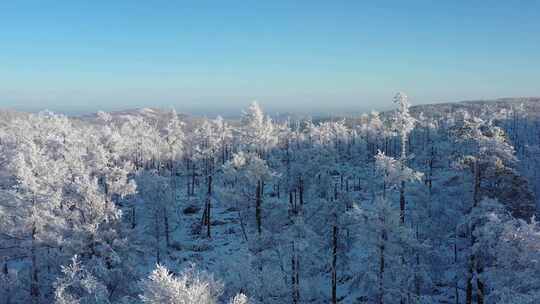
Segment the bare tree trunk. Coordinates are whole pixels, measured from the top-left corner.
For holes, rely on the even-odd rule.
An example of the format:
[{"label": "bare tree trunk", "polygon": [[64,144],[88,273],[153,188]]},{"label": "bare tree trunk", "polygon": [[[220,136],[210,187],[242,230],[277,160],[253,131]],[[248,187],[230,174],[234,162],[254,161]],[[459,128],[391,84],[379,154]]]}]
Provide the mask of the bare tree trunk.
[{"label": "bare tree trunk", "polygon": [[[469,262],[467,275],[466,290],[466,304],[472,304],[473,296],[473,287],[472,280],[473,282],[474,272],[475,262],[476,258],[474,252],[472,252],[471,253],[469,257]],[[471,251],[475,242],[473,235],[473,230],[475,229],[471,229],[471,231],[469,231],[470,244]]]},{"label": "bare tree trunk", "polygon": [[[338,241],[338,215],[334,209],[334,220],[332,232],[332,286],[331,290],[332,294],[332,304],[337,304],[337,263]],[[334,200],[337,201],[338,197],[337,182],[334,185]]]},{"label": "bare tree trunk", "polygon": [[332,279],[331,290],[332,298],[331,303],[333,304],[337,304],[337,248],[338,244],[337,240],[338,234],[338,230],[337,223],[335,223],[333,227],[333,231],[332,236],[333,236],[332,245]]},{"label": "bare tree trunk", "polygon": [[458,258],[457,239],[457,232],[455,232],[454,241],[454,264],[456,268],[456,272],[454,285],[455,293],[455,304],[459,304],[459,298],[458,279],[457,273],[458,263]]},{"label": "bare tree trunk", "polygon": [[429,162],[429,172],[428,177],[429,175],[428,184],[428,188],[431,195],[432,188],[433,172],[434,154],[434,148],[432,144],[431,149],[431,156]]},{"label": "bare tree trunk", "polygon": [[[421,288],[421,284],[419,272],[420,266],[420,253],[418,249],[416,249],[416,261],[415,280],[415,293],[416,299],[420,299]],[[418,224],[416,224],[416,238],[420,243],[419,236],[419,231]]]},{"label": "bare tree trunk", "polygon": [[192,174],[191,189],[191,193],[188,195],[192,196],[194,195],[195,189],[195,183],[196,175],[195,170],[195,166],[193,163],[192,168]]},{"label": "bare tree trunk", "polygon": [[300,301],[300,281],[299,277],[300,269],[300,259],[298,254],[295,255],[296,259],[296,268],[295,266],[296,272],[296,298],[299,303]]},{"label": "bare tree trunk", "polygon": [[[332,253],[333,251],[332,258],[332,303],[335,304],[337,303],[337,263],[338,241],[338,214],[334,208],[333,214],[334,220],[332,232]],[[337,182],[334,185],[334,199],[337,203],[338,195]]]},{"label": "bare tree trunk", "polygon": [[37,233],[35,224],[34,223],[32,228],[31,243],[31,281],[30,292],[33,304],[40,303],[40,297],[39,278],[37,261],[36,244],[36,233]]},{"label": "bare tree trunk", "polygon": [[[381,230],[381,235],[379,247],[379,304],[383,304],[384,302],[384,283],[385,261],[385,244],[387,237],[385,229],[383,228],[382,232]],[[381,215],[380,218],[381,223],[384,228],[385,220],[384,215]]]},{"label": "bare tree trunk", "polygon": [[8,263],[7,259],[4,259],[3,267],[2,268],[2,272],[4,275],[8,275],[9,271],[8,270]]},{"label": "bare tree trunk", "polygon": [[400,192],[400,222],[403,226],[405,222],[405,203],[406,205],[405,196],[405,181],[401,181]]},{"label": "bare tree trunk", "polygon": [[293,192],[291,191],[289,191],[289,201],[291,212],[292,215],[296,215],[296,207],[294,203],[293,196]]},{"label": "bare tree trunk", "polygon": [[301,213],[303,208],[304,202],[304,182],[301,176],[299,179],[299,199],[300,207],[300,211]]},{"label": "bare tree trunk", "polygon": [[472,296],[473,288],[472,284],[473,274],[473,264],[472,266],[473,261],[473,257],[471,257],[471,259],[469,262],[468,272],[467,276],[466,287],[466,304],[472,304]]},{"label": "bare tree trunk", "polygon": [[474,186],[473,203],[473,207],[477,207],[479,202],[480,189],[481,183],[481,175],[478,161],[477,159],[474,163],[474,179],[475,177]]},{"label": "bare tree trunk", "polygon": [[212,175],[209,175],[208,178],[208,189],[207,208],[206,212],[207,220],[206,218],[207,230],[207,237],[210,238],[211,238],[211,205],[212,185]]},{"label": "bare tree trunk", "polygon": [[484,304],[484,291],[485,293],[484,283],[481,281],[480,276],[483,271],[483,269],[481,265],[480,264],[480,260],[479,262],[477,258],[476,262],[477,282],[476,281],[477,287],[477,304]]},{"label": "bare tree trunk", "polygon": [[161,261],[160,242],[159,220],[158,212],[157,209],[154,215],[155,221],[155,230],[156,248],[156,262],[158,265]]},{"label": "bare tree trunk", "polygon": [[[222,147],[222,165],[224,165],[226,161],[226,150],[227,148],[225,144]],[[222,140],[223,142],[223,139]]]},{"label": "bare tree trunk", "polygon": [[135,229],[136,225],[136,213],[135,206],[132,206],[131,209],[131,228],[134,229]]},{"label": "bare tree trunk", "polygon": [[171,162],[171,195],[172,203],[175,204],[176,204],[176,200],[177,184],[177,173],[176,169],[175,162],[173,159]]},{"label": "bare tree trunk", "polygon": [[257,229],[259,236],[262,232],[262,228],[261,226],[262,224],[261,215],[262,195],[262,182],[260,179],[257,183],[256,194],[256,221]]},{"label": "bare tree trunk", "polygon": [[[477,293],[477,304],[484,304],[484,282],[481,281],[479,275],[483,270],[481,266],[481,262],[476,254],[472,252],[471,261],[471,274],[475,269],[477,273],[476,277]],[[481,176],[481,172],[480,167],[477,159],[474,164],[475,179],[474,196],[474,203],[473,208],[477,207],[479,203],[480,198]],[[474,236],[474,232],[476,224],[474,222],[471,229],[471,249],[476,242],[476,237]]]},{"label": "bare tree trunk", "polygon": [[189,197],[190,194],[190,182],[189,178],[186,178],[186,186],[187,192],[186,192]]},{"label": "bare tree trunk", "polygon": [[246,241],[248,241],[248,239],[246,231],[245,226],[241,212],[240,208],[238,207],[238,203],[236,203],[238,211],[237,209],[240,224],[242,233],[245,240]]},{"label": "bare tree trunk", "polygon": [[168,248],[170,245],[170,238],[169,225],[169,221],[167,212],[167,208],[164,207],[163,210],[164,223],[165,235],[166,247]]},{"label": "bare tree trunk", "polygon": [[292,285],[291,288],[292,296],[292,300],[293,304],[297,304],[298,302],[297,293],[297,289],[296,285],[297,283],[296,278],[297,280],[296,269],[296,253],[294,241],[290,244],[292,244],[291,266],[291,281]]}]

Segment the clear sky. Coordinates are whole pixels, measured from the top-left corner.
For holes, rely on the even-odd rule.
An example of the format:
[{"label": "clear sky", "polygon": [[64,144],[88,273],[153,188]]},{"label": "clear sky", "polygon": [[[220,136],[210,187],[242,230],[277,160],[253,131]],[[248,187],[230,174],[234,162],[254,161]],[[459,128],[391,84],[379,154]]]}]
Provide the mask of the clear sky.
[{"label": "clear sky", "polygon": [[100,108],[107,110],[149,106],[166,107],[173,106],[186,111],[240,109],[256,98],[265,108],[278,111],[303,109],[307,112],[325,109],[360,109],[388,107],[395,90],[407,91],[413,103],[519,96],[540,96],[540,1],[371,1],[292,1],[203,1],[122,1],[118,0],[100,1],[34,1],[0,1],[0,106],[28,110],[45,108],[63,111],[88,111]]}]

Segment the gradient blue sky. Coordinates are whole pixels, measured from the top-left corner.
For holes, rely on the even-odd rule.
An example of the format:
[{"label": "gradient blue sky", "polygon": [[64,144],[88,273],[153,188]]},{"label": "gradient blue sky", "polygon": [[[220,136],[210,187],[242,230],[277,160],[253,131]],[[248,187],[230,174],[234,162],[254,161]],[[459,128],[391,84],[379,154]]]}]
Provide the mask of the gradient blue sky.
[{"label": "gradient blue sky", "polygon": [[0,106],[28,110],[47,108],[62,111],[89,111],[101,108],[108,110],[150,106],[165,107],[174,106],[183,111],[225,110],[240,109],[255,98],[272,111],[297,110],[312,111],[325,110],[383,108],[391,105],[391,97],[397,89],[407,92],[413,103],[420,103],[514,96],[540,96],[540,1],[374,1],[370,4],[359,1],[195,1],[32,1],[0,1]]}]

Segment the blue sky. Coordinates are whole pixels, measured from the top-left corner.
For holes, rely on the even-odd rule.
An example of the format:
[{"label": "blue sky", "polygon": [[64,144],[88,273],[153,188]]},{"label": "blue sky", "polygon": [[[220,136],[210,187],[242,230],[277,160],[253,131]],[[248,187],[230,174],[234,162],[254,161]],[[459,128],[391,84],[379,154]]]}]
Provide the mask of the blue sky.
[{"label": "blue sky", "polygon": [[372,1],[370,5],[364,1],[137,1],[0,1],[0,106],[28,110],[47,108],[59,111],[92,111],[99,108],[110,110],[148,106],[167,107],[174,106],[181,110],[198,112],[241,109],[254,98],[271,111],[363,110],[391,106],[391,98],[396,90],[406,91],[414,103],[516,96],[540,96],[540,1]]}]

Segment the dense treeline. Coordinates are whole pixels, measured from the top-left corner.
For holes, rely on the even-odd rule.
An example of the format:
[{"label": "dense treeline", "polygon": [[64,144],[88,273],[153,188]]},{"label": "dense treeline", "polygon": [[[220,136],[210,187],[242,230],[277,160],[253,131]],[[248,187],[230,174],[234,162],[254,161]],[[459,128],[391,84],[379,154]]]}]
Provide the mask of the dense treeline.
[{"label": "dense treeline", "polygon": [[536,173],[540,148],[539,123],[535,101],[461,104],[409,108],[407,97],[399,92],[394,99],[397,110],[344,119],[324,119],[315,123],[309,119],[273,121],[256,102],[243,112],[241,121],[181,117],[174,111],[145,110],[129,113],[99,113],[94,117],[68,117],[48,112],[33,114],[2,112],[0,135],[0,303],[442,303],[537,303],[540,298],[540,230],[535,218],[540,179]]}]

